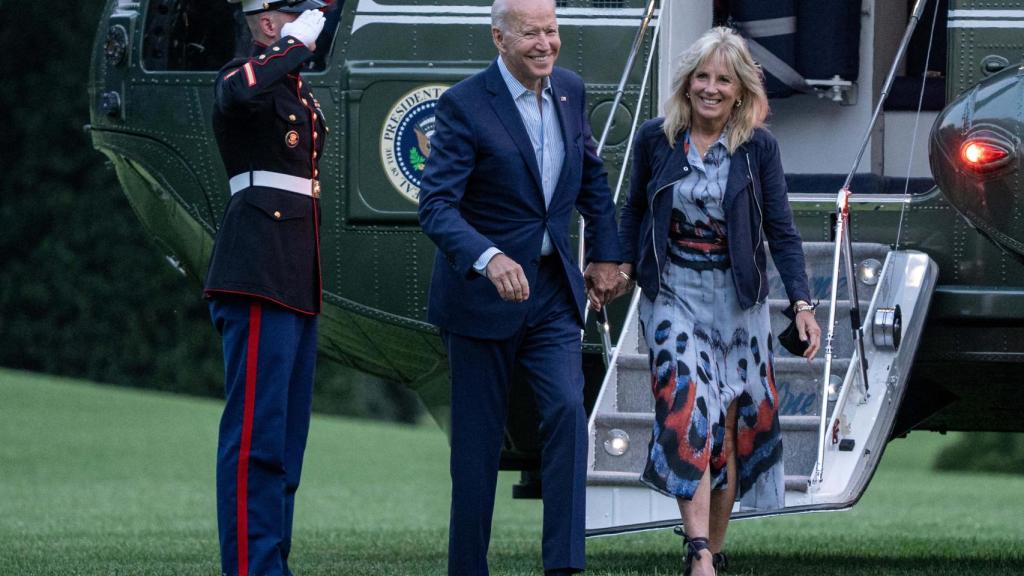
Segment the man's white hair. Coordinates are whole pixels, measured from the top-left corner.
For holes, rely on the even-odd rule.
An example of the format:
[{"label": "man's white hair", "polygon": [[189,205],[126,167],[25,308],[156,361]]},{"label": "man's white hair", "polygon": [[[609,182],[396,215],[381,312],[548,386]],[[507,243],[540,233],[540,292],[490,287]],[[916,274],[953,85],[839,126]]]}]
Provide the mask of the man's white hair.
[{"label": "man's white hair", "polygon": [[[510,2],[515,0],[494,0],[491,9],[491,23],[493,28],[497,28],[503,32],[507,31],[507,27],[509,23],[509,13],[512,11],[509,6]],[[548,0],[553,9],[556,7],[556,0]]]}]

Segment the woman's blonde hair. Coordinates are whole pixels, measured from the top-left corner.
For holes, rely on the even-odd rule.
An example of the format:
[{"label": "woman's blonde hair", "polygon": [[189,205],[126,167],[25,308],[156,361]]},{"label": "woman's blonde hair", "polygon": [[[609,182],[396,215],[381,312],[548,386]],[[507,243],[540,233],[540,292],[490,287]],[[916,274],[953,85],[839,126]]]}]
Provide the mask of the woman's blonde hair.
[{"label": "woman's blonde hair", "polygon": [[715,27],[704,34],[681,56],[672,81],[672,93],[665,105],[665,117],[663,129],[671,147],[680,132],[690,127],[692,110],[690,102],[686,94],[693,74],[702,65],[714,57],[719,57],[735,72],[740,88],[737,102],[743,102],[733,110],[728,126],[727,145],[730,154],[751,137],[755,128],[762,126],[769,110],[761,69],[754,61],[743,39],[734,31],[725,27]]}]

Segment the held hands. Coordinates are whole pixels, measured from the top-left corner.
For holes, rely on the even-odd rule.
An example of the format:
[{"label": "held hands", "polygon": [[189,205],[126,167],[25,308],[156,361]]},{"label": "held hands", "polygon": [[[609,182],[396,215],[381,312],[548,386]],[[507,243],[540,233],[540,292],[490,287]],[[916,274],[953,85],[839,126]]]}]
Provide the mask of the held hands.
[{"label": "held hands", "polygon": [[605,304],[609,303],[621,293],[620,281],[624,280],[623,276],[619,274],[619,264],[612,262],[593,262],[588,264],[584,272],[584,278],[587,289],[587,295],[590,307],[596,311],[600,311]]},{"label": "held hands", "polygon": [[809,346],[802,356],[809,361],[812,360],[820,348],[820,341],[821,331],[815,319],[813,310],[807,310],[796,313],[795,322],[800,340],[808,342]]},{"label": "held hands", "polygon": [[485,269],[485,275],[495,286],[501,298],[506,301],[519,303],[525,301],[529,298],[529,285],[522,268],[519,264],[502,253],[498,253],[490,259]]},{"label": "held hands", "polygon": [[280,31],[282,37],[291,36],[295,38],[311,50],[315,50],[315,43],[323,28],[325,23],[325,18],[322,12],[316,9],[312,9],[304,12],[294,21],[284,24]]}]

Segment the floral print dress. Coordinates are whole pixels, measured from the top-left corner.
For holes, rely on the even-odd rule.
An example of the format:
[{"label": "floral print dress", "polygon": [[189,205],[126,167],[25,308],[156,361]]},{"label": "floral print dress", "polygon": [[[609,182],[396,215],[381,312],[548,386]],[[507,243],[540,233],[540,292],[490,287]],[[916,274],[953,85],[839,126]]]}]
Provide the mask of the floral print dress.
[{"label": "floral print dress", "polygon": [[709,465],[713,490],[725,487],[727,455],[723,452],[727,409],[734,400],[737,405],[736,453],[739,481],[737,496],[743,509],[772,509],[784,506],[784,478],[777,392],[774,381],[772,346],[768,306],[760,303],[744,311],[739,306],[729,259],[727,229],[722,204],[731,160],[722,135],[702,159],[687,138],[687,157],[692,172],[673,186],[674,199],[667,256],[656,301],[641,298],[640,310],[641,328],[649,349],[655,407],[655,422],[642,482],[671,497],[691,498]]}]

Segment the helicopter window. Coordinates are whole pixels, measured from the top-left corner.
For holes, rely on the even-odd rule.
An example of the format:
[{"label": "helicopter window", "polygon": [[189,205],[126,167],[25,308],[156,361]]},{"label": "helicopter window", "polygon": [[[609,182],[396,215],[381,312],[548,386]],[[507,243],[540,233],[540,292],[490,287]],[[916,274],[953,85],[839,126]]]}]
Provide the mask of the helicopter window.
[{"label": "helicopter window", "polygon": [[[939,111],[945,107],[945,73],[947,54],[947,30],[948,0],[939,0],[934,24],[934,34],[932,34],[933,18],[936,14],[935,10],[930,4],[926,6],[916,27],[907,48],[904,74],[894,78],[892,89],[885,105],[885,110],[904,111],[917,111],[920,96],[922,79],[924,83],[924,93],[921,109],[927,111]],[[913,0],[908,3],[908,15],[913,10]],[[929,39],[931,35],[931,48],[929,53]]]},{"label": "helicopter window", "polygon": [[[146,16],[145,33],[143,44],[143,63],[147,70],[217,70],[234,56],[240,27],[248,36],[248,31],[235,6],[224,2],[213,2],[209,0],[150,0]],[[235,34],[223,32],[233,30]]]},{"label": "helicopter window", "polygon": [[[248,26],[238,4],[207,0],[150,0],[147,12],[143,45],[143,64],[148,71],[216,71],[233,58],[248,55],[252,40]],[[333,0],[331,9],[327,11],[325,29],[317,44],[316,56],[306,65],[309,70],[321,70],[326,68],[329,53],[340,18],[343,0]]]}]

